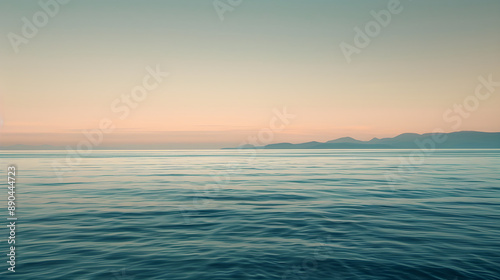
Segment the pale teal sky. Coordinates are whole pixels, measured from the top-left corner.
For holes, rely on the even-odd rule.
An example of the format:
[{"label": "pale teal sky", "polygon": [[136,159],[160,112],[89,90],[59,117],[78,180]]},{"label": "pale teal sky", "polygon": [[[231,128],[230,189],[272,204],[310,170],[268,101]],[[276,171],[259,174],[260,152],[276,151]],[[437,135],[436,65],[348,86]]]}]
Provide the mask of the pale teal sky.
[{"label": "pale teal sky", "polygon": [[[286,107],[297,116],[291,124],[275,135],[273,142],[324,141],[343,136],[351,136],[362,139],[390,136],[405,132],[426,133],[434,129],[500,131],[500,88],[457,126],[443,120],[443,113],[473,93],[480,76],[492,75],[495,82],[500,80],[500,1],[420,1],[400,0],[402,9],[369,45],[347,62],[339,47],[342,42],[353,44],[355,27],[362,27],[373,18],[370,12],[385,9],[390,1],[347,1],[245,0],[220,20],[211,1],[120,1],[74,0],[60,7],[60,11],[15,53],[8,37],[9,33],[21,34],[23,16],[29,19],[41,9],[37,1],[0,1],[0,95],[0,113],[5,122],[0,145],[17,144],[71,144],[78,140],[79,130],[97,128],[100,118],[117,118],[109,108],[112,101],[140,83],[147,66],[159,65],[171,75],[124,120],[117,121],[114,136],[106,139],[108,145],[115,144],[120,135],[134,134],[134,144],[155,144],[153,138],[173,147],[219,147],[236,144],[267,127],[274,108]],[[159,133],[161,138],[150,137]]]}]

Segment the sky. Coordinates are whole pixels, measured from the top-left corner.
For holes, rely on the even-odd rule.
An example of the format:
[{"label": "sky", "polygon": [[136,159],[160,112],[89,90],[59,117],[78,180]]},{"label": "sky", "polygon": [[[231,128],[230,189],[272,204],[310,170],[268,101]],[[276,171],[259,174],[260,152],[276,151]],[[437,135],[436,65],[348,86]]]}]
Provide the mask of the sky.
[{"label": "sky", "polygon": [[[376,137],[392,137],[405,132],[425,133],[436,131],[500,131],[500,0],[413,1],[267,0],[163,1],[43,0],[39,1],[11,0],[0,2],[0,133],[0,146],[33,145],[75,146],[85,139],[97,147],[193,149],[231,147],[257,139],[259,143],[326,141],[346,136],[367,140]],[[282,120],[283,110],[292,118]]]}]

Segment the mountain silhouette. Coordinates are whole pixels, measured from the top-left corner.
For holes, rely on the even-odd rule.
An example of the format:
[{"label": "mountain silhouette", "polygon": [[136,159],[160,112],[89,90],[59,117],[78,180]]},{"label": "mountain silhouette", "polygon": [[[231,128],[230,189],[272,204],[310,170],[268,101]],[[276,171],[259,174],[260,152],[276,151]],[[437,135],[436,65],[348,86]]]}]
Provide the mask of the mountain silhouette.
[{"label": "mountain silhouette", "polygon": [[466,131],[446,133],[428,133],[424,134],[410,133],[404,133],[392,138],[381,138],[383,139],[374,138],[368,141],[363,141],[348,137],[344,137],[324,142],[316,142],[316,141],[297,144],[287,143],[282,143],[270,144],[265,146],[255,147],[253,146],[239,147],[239,149],[255,148],[264,149],[436,149],[495,149],[500,148],[500,132],[488,132]]}]

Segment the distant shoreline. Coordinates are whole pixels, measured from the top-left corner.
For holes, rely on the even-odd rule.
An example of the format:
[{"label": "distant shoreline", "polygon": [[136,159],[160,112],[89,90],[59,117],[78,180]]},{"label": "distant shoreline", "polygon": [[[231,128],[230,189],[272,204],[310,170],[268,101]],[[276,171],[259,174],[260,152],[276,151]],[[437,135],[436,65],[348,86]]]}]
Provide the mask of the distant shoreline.
[{"label": "distant shoreline", "polygon": [[[323,149],[356,150],[383,149],[395,150],[414,149],[500,149],[500,132],[459,131],[461,132],[441,133],[428,133],[424,134],[408,133],[404,133],[392,138],[374,138],[368,141],[363,141],[348,137],[344,137],[325,142],[317,142],[315,141],[295,144],[291,143],[276,143],[263,146],[256,146],[248,145],[236,147],[210,148],[182,148],[182,149],[163,147],[102,147],[97,147],[92,150],[105,151],[133,150],[142,151],[169,150],[175,151],[180,150],[235,150],[256,149],[263,150],[267,149],[286,150],[312,149],[317,150]],[[0,146],[0,151],[27,151],[31,150],[48,151],[68,151],[65,147],[49,145],[11,145],[9,146]]]},{"label": "distant shoreline", "polygon": [[410,133],[404,133],[392,138],[374,138],[368,141],[363,141],[348,137],[344,137],[325,142],[317,142],[315,141],[297,144],[287,143],[279,143],[256,147],[249,145],[231,148],[223,148],[226,149],[500,149],[500,132],[459,131],[461,132],[441,133],[428,133],[424,134]]}]

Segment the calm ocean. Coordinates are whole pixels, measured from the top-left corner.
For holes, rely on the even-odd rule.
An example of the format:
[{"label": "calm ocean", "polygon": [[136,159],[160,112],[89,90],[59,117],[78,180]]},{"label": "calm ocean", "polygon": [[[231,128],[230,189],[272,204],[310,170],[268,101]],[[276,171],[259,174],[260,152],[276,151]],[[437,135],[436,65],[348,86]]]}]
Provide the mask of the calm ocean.
[{"label": "calm ocean", "polygon": [[500,279],[500,150],[438,150],[419,158],[410,158],[411,150],[267,150],[258,152],[230,150],[195,150],[189,151],[95,151],[60,174],[54,171],[65,161],[66,151],[0,151],[5,180],[9,163],[17,166],[17,192],[16,273],[7,271],[7,186],[4,182],[1,239],[0,245],[3,267],[0,271],[0,279],[63,279],[116,279],[120,280],[165,279],[169,280],[184,279],[283,279],[298,280],[331,279],[362,280],[403,279],[477,280]]}]

